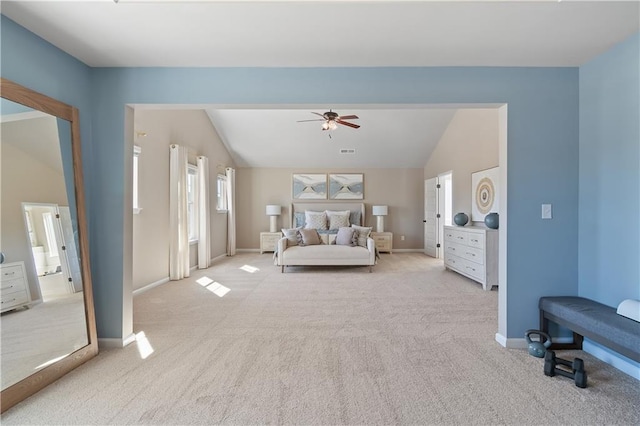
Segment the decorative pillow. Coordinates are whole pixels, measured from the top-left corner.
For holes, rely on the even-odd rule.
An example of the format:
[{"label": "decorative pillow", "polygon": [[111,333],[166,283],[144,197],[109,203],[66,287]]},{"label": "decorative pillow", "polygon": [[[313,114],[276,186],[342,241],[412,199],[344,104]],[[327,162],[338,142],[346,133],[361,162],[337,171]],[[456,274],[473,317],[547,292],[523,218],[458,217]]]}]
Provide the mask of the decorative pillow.
[{"label": "decorative pillow", "polygon": [[300,229],[297,234],[298,238],[298,245],[302,246],[315,245],[320,245],[321,241],[320,237],[316,229]]},{"label": "decorative pillow", "polygon": [[294,213],[295,221],[295,227],[299,228],[303,228],[305,224],[305,213],[303,212],[296,212]]},{"label": "decorative pillow", "polygon": [[340,227],[335,240],[335,244],[339,245],[356,246],[357,242],[356,232],[355,228],[347,227]]},{"label": "decorative pillow", "polygon": [[367,247],[367,239],[370,235],[372,228],[370,227],[364,227],[356,225],[351,225],[355,230],[356,233],[357,243],[358,246]]},{"label": "decorative pillow", "polygon": [[351,224],[360,225],[361,221],[361,211],[351,211],[349,217],[349,223]]},{"label": "decorative pillow", "polygon": [[326,213],[328,217],[329,221],[329,230],[336,230],[342,227],[347,227],[350,225],[349,218],[349,211],[331,211],[327,210]]},{"label": "decorative pillow", "polygon": [[327,229],[327,217],[325,212],[305,211],[305,224],[304,229],[319,229],[323,230]]},{"label": "decorative pillow", "polygon": [[281,230],[285,238],[287,238],[287,246],[293,246],[298,245],[298,242],[297,237],[298,231],[302,228],[298,228],[284,229],[284,228]]}]

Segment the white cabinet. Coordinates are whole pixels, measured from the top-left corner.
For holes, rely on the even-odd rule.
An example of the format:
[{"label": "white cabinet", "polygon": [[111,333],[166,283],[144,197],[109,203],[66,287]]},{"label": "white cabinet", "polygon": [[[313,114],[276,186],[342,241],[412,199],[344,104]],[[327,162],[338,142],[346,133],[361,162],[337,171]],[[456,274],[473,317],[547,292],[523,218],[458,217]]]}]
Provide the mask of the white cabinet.
[{"label": "white cabinet", "polygon": [[20,261],[0,265],[0,286],[1,312],[23,306],[27,307],[31,301],[27,283],[26,272],[24,262]]},{"label": "white cabinet", "polygon": [[482,284],[484,290],[491,290],[492,286],[498,286],[498,231],[480,227],[466,227],[444,226],[444,259],[445,267],[463,275]]}]

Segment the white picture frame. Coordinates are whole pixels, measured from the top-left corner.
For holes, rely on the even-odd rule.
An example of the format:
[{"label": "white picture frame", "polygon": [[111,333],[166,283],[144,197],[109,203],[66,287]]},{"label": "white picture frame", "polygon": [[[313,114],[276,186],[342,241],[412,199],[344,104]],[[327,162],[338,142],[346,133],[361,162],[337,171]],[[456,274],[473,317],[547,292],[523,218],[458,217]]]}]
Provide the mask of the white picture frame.
[{"label": "white picture frame", "polygon": [[364,175],[361,173],[341,173],[337,174],[329,174],[329,198],[333,200],[360,200],[364,199]]},{"label": "white picture frame", "polygon": [[300,200],[327,199],[327,174],[320,174],[314,173],[310,174],[306,173],[302,173],[298,174],[293,174],[292,179],[292,195],[293,199]]},{"label": "white picture frame", "polygon": [[495,212],[497,213],[499,208],[499,166],[488,169],[472,173],[471,177],[472,179],[472,199],[471,222],[483,222],[487,214]]}]

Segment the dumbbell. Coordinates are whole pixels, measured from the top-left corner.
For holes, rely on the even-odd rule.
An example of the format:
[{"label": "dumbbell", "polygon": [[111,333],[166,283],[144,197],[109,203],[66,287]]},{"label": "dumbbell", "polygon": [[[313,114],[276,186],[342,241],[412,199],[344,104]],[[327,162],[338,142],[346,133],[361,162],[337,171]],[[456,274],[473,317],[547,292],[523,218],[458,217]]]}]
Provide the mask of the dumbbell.
[{"label": "dumbbell", "polygon": [[[576,358],[572,361],[557,358],[554,351],[547,351],[545,355],[544,374],[551,377],[558,375],[573,379],[576,386],[582,388],[587,388],[587,374],[584,368],[584,362],[581,358]],[[562,368],[559,368],[558,365],[562,365],[571,369],[571,373]]]}]

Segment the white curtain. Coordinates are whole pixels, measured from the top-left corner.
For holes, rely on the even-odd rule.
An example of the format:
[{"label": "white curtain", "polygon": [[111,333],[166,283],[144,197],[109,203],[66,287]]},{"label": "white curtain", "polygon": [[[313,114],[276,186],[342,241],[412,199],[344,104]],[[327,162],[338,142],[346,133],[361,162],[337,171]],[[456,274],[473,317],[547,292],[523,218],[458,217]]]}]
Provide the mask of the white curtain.
[{"label": "white curtain", "polygon": [[209,171],[208,158],[200,155],[197,159],[198,172],[197,185],[197,201],[198,227],[198,269],[207,269],[210,265],[211,254],[210,251],[210,209],[209,186]]},{"label": "white curtain", "polygon": [[170,255],[169,274],[171,280],[178,280],[189,276],[189,246],[187,202],[187,170],[188,152],[187,148],[176,145],[170,145]]},{"label": "white curtain", "polygon": [[235,170],[232,168],[226,168],[227,184],[227,199],[228,219],[227,242],[227,256],[233,256],[236,254],[236,215],[235,192]]}]

